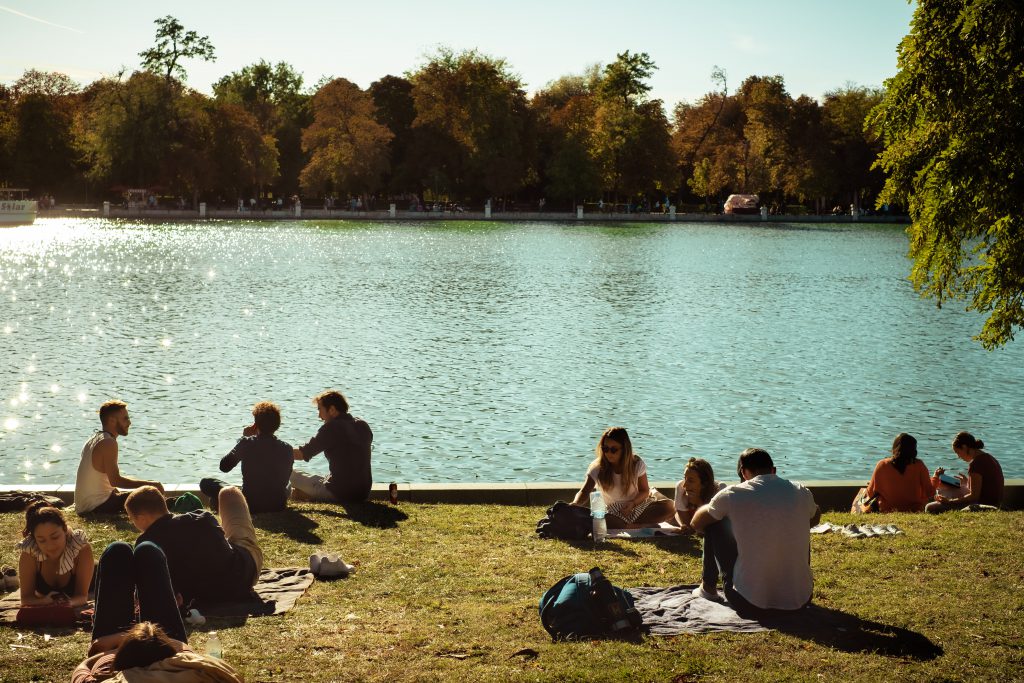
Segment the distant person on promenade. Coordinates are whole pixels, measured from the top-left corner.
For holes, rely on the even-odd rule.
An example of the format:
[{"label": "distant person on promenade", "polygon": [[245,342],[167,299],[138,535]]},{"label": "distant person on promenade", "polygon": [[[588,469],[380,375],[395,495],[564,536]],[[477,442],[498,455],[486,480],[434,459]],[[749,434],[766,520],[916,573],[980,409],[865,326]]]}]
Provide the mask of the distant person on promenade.
[{"label": "distant person on promenade", "polygon": [[[230,452],[221,459],[219,467],[222,472],[229,472],[241,462],[242,480],[242,491],[252,513],[281,511],[285,509],[290,492],[289,479],[293,469],[293,447],[274,436],[281,423],[281,415],[278,406],[270,402],[259,402],[252,407],[253,423],[242,429],[242,436]],[[215,510],[220,490],[228,486],[226,482],[213,478],[205,478],[200,481],[200,490],[210,498]]]},{"label": "distant person on promenade", "polygon": [[[934,513],[963,509],[975,504],[997,507],[1001,505],[1004,489],[1004,476],[1000,465],[992,455],[983,450],[985,442],[962,430],[952,440],[952,448],[957,457],[969,464],[967,476],[959,475],[962,485],[966,484],[966,493],[952,497],[947,497],[941,494],[936,496],[936,500],[925,507],[926,511]],[[935,470],[932,482],[935,486],[939,486],[939,477],[946,471],[941,466]]]},{"label": "distant person on promenade", "polygon": [[21,606],[61,604],[77,607],[86,604],[94,570],[92,549],[83,530],[70,529],[62,512],[41,500],[29,506],[25,512],[25,526],[22,532],[23,540],[16,546],[20,553],[18,572],[20,579]]},{"label": "distant person on promenade", "polygon": [[211,512],[205,510],[171,515],[163,496],[154,487],[143,487],[131,493],[125,504],[129,520],[141,533],[136,542],[136,549],[148,541],[160,547],[167,558],[171,581],[176,592],[181,595],[183,605],[188,605],[193,599],[216,600],[243,598],[249,595],[260,574],[264,559],[244,496],[237,487],[227,487],[220,491],[218,504],[222,525]]},{"label": "distant person on promenade", "polygon": [[657,491],[650,489],[645,462],[634,453],[626,428],[621,427],[610,427],[603,432],[597,445],[595,458],[588,468],[584,483],[573,500],[574,505],[589,506],[590,493],[596,489],[600,491],[606,507],[608,528],[639,528],[657,525],[672,518],[674,513],[673,502]]},{"label": "distant person on promenade", "polygon": [[906,433],[900,433],[893,440],[891,457],[880,460],[876,465],[865,493],[867,500],[877,497],[877,512],[922,512],[926,504],[934,498],[935,488],[931,481],[927,467],[917,456],[917,439]]},{"label": "distant person on promenade", "polygon": [[330,474],[326,477],[293,471],[290,478],[293,489],[292,496],[297,499],[324,502],[359,502],[367,500],[372,486],[371,462],[372,430],[365,421],[350,414],[347,399],[338,391],[325,391],[313,399],[323,423],[317,433],[309,442],[293,451],[294,460],[308,460],[322,452],[328,461]]},{"label": "distant person on promenade", "polygon": [[107,547],[99,561],[92,642],[86,658],[76,667],[71,677],[72,683],[93,683],[112,679],[118,672],[131,669],[131,676],[120,675],[112,680],[142,682],[191,681],[213,683],[242,683],[242,677],[222,659],[194,652],[187,644],[187,636],[169,576],[168,562],[160,547],[145,541],[134,548],[125,542],[114,542]]},{"label": "distant person on promenade", "polygon": [[[722,576],[725,598],[740,615],[756,617],[770,610],[801,610],[812,598],[813,580],[810,565],[810,528],[818,523],[821,514],[810,491],[801,485],[778,477],[771,457],[765,450],[752,448],[741,452],[737,468],[741,483],[726,487],[695,512],[691,523],[694,529],[705,534],[704,552],[709,553],[709,541]],[[701,584],[693,593],[712,599],[716,597],[715,587]]]},{"label": "distant person on promenade", "polygon": [[75,504],[77,515],[93,512],[114,514],[123,512],[125,499],[129,496],[129,491],[120,491],[116,488],[135,489],[142,486],[152,486],[163,492],[160,482],[129,478],[120,473],[118,461],[118,436],[127,436],[131,423],[126,404],[120,401],[113,400],[103,403],[99,410],[102,429],[94,434],[84,445],[76,477]]}]

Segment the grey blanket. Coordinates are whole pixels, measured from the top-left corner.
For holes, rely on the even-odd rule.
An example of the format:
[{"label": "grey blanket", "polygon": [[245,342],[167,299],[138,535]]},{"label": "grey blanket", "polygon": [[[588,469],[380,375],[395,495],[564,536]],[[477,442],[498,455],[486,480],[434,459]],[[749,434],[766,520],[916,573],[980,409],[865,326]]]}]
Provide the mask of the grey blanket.
[{"label": "grey blanket", "polygon": [[776,612],[756,620],[741,618],[728,604],[713,602],[692,596],[693,584],[666,588],[646,587],[628,589],[635,599],[635,606],[641,614],[645,625],[653,635],[671,635],[725,631],[748,633],[761,631],[776,630],[834,649],[849,652],[866,652],[902,658],[908,657],[923,661],[938,658],[944,651],[924,635],[904,628],[871,621],[843,611],[813,604],[792,612]]},{"label": "grey blanket", "polygon": [[654,635],[674,635],[686,633],[702,633],[714,631],[755,632],[770,630],[761,623],[740,617],[728,603],[715,602],[692,596],[693,585],[680,585],[666,588],[652,587],[629,588],[628,592],[634,597],[636,609],[641,613],[645,627]]},{"label": "grey blanket", "polygon": [[208,603],[198,603],[194,606],[205,616],[224,617],[260,616],[281,614],[291,609],[297,600],[313,582],[314,576],[307,568],[287,568],[283,569],[263,569],[251,596],[245,599]]}]

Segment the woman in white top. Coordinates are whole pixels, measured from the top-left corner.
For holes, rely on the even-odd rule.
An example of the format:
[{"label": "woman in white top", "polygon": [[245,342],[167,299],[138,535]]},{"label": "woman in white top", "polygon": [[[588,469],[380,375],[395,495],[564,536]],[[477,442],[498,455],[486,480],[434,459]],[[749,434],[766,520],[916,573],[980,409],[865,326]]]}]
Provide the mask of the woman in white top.
[{"label": "woman in white top", "polygon": [[607,509],[608,528],[638,528],[656,526],[661,522],[671,519],[674,513],[673,503],[657,491],[650,488],[645,463],[634,453],[627,431],[622,427],[610,427],[603,432],[596,448],[596,457],[589,467],[584,484],[574,498],[573,504],[588,506],[590,493],[597,487],[601,493]]}]

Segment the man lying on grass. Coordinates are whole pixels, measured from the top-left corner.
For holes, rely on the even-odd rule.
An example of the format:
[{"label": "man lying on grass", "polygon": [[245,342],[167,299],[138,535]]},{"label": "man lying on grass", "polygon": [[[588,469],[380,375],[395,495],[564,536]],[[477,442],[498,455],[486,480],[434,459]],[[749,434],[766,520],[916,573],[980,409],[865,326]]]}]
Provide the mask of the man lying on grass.
[{"label": "man lying on grass", "polygon": [[124,504],[130,521],[141,533],[135,545],[148,541],[160,547],[166,556],[172,584],[186,606],[194,599],[208,600],[241,598],[249,595],[259,576],[263,563],[263,553],[258,544],[251,516],[242,492],[235,486],[220,490],[219,507],[223,528],[212,513],[206,510],[177,514],[170,514],[164,498],[156,488],[145,486],[133,492]]}]

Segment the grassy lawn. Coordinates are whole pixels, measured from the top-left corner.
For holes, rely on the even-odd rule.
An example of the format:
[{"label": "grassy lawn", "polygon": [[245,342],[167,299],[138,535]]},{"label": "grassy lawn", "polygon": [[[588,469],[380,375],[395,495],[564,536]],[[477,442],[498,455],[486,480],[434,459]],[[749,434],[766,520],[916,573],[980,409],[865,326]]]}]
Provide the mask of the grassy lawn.
[{"label": "grassy lawn", "polygon": [[[843,680],[848,681],[1024,681],[1024,513],[877,515],[871,521],[898,524],[907,535],[855,540],[832,534],[812,537],[816,604],[863,619],[861,634],[829,641],[778,632],[648,637],[639,643],[613,642],[552,643],[540,625],[536,605],[541,594],[561,576],[599,565],[614,583],[622,586],[696,583],[700,570],[699,545],[687,537],[652,541],[609,541],[601,547],[538,539],[532,530],[542,508],[404,504],[394,507],[372,503],[350,512],[324,505],[302,503],[285,513],[258,516],[256,522],[270,567],[305,565],[311,551],[333,551],[360,567],[351,579],[314,584],[291,612],[279,617],[211,621],[191,634],[190,643],[200,652],[209,629],[219,629],[226,657],[250,683],[268,681],[596,680],[713,681]],[[89,638],[85,631],[44,640],[43,633],[0,626],[0,681],[65,681],[86,650]],[[106,520],[84,522],[71,514],[72,525],[87,528],[97,554],[112,540],[136,538],[126,521]],[[17,565],[12,545],[20,536],[21,514],[0,514],[1,562]],[[853,522],[852,516],[833,513],[823,519],[839,524]],[[8,647],[14,643],[31,645],[33,649]]]}]

